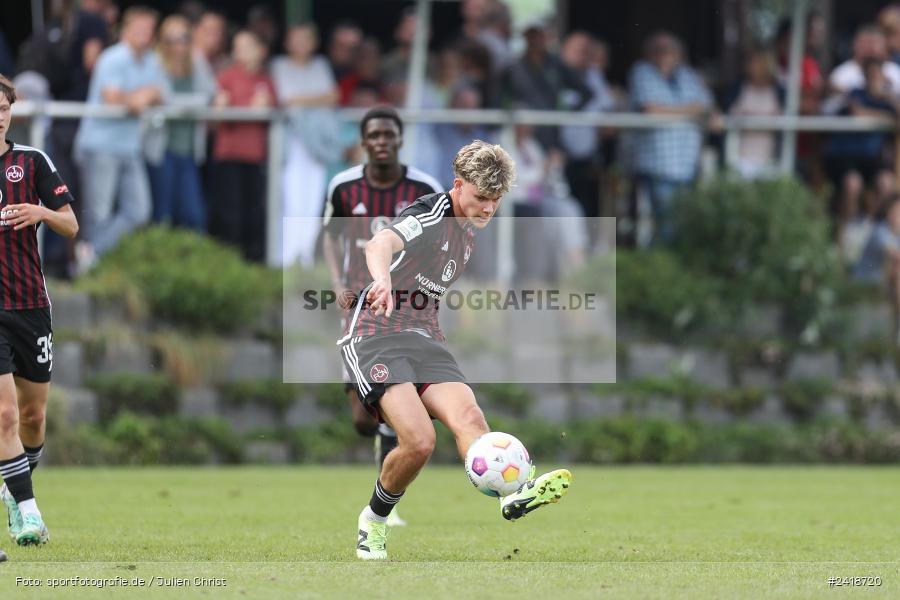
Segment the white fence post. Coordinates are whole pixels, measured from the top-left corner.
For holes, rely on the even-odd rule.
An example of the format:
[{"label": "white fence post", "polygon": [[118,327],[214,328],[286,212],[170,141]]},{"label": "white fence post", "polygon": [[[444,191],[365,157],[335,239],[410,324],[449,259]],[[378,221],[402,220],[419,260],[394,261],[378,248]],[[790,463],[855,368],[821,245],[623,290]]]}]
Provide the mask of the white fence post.
[{"label": "white fence post", "polygon": [[[502,289],[509,288],[513,279],[515,268],[515,222],[514,218],[515,204],[507,201],[500,215],[498,226],[498,240],[497,277]],[[515,123],[510,119],[502,127],[500,139],[500,144],[509,152],[513,152],[515,145]]]},{"label": "white fence post", "polygon": [[[806,28],[807,0],[794,0],[794,7],[792,20],[791,41],[789,60],[789,68],[785,114],[790,118],[796,118],[799,108],[801,89],[801,77],[802,61],[805,54],[805,40]],[[793,173],[795,164],[796,142],[797,130],[793,128],[783,131],[780,164],[781,171],[785,174]]]},{"label": "white fence post", "polygon": [[737,170],[738,165],[740,138],[740,130],[736,128],[727,128],[725,134],[724,155],[724,161],[726,168],[730,171]]},{"label": "white fence post", "polygon": [[283,192],[282,188],[286,132],[287,126],[285,120],[280,117],[276,117],[269,124],[266,175],[266,263],[273,267],[280,266],[282,262],[282,236],[290,233],[283,232],[282,205]]},{"label": "white fence post", "polygon": [[[42,149],[45,147],[47,139],[49,118],[40,114],[36,114],[30,118],[29,127],[29,143],[32,147]],[[38,251],[43,260],[44,252],[44,245],[45,233],[48,227],[38,227],[36,232]]]}]

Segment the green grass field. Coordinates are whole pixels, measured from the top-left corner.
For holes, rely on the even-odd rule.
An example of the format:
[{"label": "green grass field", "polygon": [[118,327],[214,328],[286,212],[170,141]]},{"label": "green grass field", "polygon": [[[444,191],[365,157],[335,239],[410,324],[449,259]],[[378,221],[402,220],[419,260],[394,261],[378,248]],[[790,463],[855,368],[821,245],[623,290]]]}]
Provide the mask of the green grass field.
[{"label": "green grass field", "polygon": [[[0,564],[0,594],[4,598],[455,598],[751,598],[900,598],[900,468],[595,467],[575,466],[575,483],[565,501],[510,524],[500,517],[497,502],[474,492],[459,468],[427,467],[399,506],[410,527],[394,530],[389,538],[390,563],[358,563],[354,553],[357,514],[367,500],[375,476],[373,468],[342,467],[114,469],[40,469],[36,476],[37,495],[53,537],[47,547],[18,548],[3,538],[10,561]],[[49,578],[116,578],[152,580],[152,585],[140,588],[50,587]],[[194,586],[177,588],[157,585],[157,578],[225,578],[227,587]],[[828,577],[880,576],[881,587],[828,587]],[[41,587],[17,584],[16,577],[39,579]]]}]

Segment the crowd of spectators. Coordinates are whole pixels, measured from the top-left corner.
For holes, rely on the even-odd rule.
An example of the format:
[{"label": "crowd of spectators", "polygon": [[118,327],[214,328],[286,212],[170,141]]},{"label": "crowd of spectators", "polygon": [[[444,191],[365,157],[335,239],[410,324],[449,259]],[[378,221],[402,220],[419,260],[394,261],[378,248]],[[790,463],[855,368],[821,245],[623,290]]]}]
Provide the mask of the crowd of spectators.
[{"label": "crowd of spectators", "polygon": [[[120,12],[114,0],[55,0],[45,29],[34,34],[20,50],[15,79],[23,98],[58,99],[127,107],[129,119],[53,120],[46,143],[78,199],[83,234],[72,248],[48,233],[45,254],[51,272],[73,275],[89,267],[122,237],[151,221],[199,230],[238,247],[249,260],[264,260],[267,235],[279,236],[284,261],[313,261],[326,184],[332,175],[362,160],[355,124],[338,120],[334,107],[369,108],[383,102],[404,107],[417,20],[411,9],[400,13],[391,40],[379,40],[354,21],[341,21],[323,33],[311,22],[282,27],[264,5],[250,7],[243,23],[233,23],[213,7],[190,0],[175,14],[164,16],[149,8],[132,7]],[[720,132],[721,115],[775,116],[784,112],[791,24],[785,21],[772,38],[748,50],[738,80],[709,82],[690,62],[684,44],[665,30],[648,36],[622,87],[607,79],[611,48],[593,34],[576,29],[561,33],[553,23],[534,21],[515,27],[504,0],[464,0],[460,5],[461,29],[430,53],[422,106],[441,109],[518,108],[580,112],[630,111],[691,117],[681,125],[629,131],[605,130],[589,126],[517,126],[513,151],[518,163],[520,184],[509,196],[526,215],[573,217],[621,216],[622,203],[610,202],[609,168],[624,176],[631,206],[647,206],[654,232],[637,243],[668,244],[674,235],[671,224],[678,190],[694,185],[700,173],[703,153]],[[850,273],[869,279],[881,277],[887,261],[900,259],[900,238],[887,216],[898,197],[891,136],[879,131],[797,136],[797,173],[829,200],[838,242]],[[826,74],[831,57],[824,43],[824,19],[814,13],[807,22],[800,85],[801,114],[897,116],[900,100],[900,5],[890,5],[855,32],[849,57]],[[281,107],[289,121],[281,181],[283,217],[304,217],[289,236],[266,231],[267,124],[261,121],[205,125],[194,121],[141,119],[142,113],[157,105],[257,107]],[[476,138],[499,141],[499,129],[476,124],[431,124],[418,128],[416,151],[409,161],[450,187],[452,158],[459,147]],[[775,131],[742,132],[730,167],[747,179],[775,174],[781,139]],[[596,232],[587,226],[564,238],[566,263],[577,264],[597,243]]]}]

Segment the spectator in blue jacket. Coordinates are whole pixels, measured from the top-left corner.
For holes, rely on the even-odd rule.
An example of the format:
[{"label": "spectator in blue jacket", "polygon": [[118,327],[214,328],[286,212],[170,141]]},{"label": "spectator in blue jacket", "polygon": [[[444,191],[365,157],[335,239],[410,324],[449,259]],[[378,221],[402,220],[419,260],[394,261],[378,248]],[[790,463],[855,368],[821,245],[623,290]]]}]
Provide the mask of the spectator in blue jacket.
[{"label": "spectator in blue jacket", "polygon": [[163,103],[168,95],[168,81],[155,53],[151,51],[158,16],[156,10],[136,5],[126,10],[123,16],[121,41],[101,53],[90,82],[87,101],[89,105],[117,106],[126,108],[131,118],[117,119],[87,117],[81,121],[75,144],[76,157],[82,173],[86,242],[75,247],[79,270],[87,269],[96,258],[116,245],[120,238],[148,221],[151,214],[151,193],[143,157],[142,134],[139,116],[152,106]]},{"label": "spectator in blue jacket", "polygon": [[[206,143],[206,129],[203,124],[182,120],[172,120],[154,130],[157,134],[155,146],[147,145],[148,168],[153,196],[153,220],[205,232],[206,226],[205,204],[198,165],[205,159]],[[158,54],[172,90],[171,104],[183,107],[208,107],[217,93],[217,85],[211,68],[203,55],[192,53],[190,22],[182,15],[171,15],[164,20],[160,27]]]},{"label": "spectator in blue jacket", "polygon": [[654,216],[655,241],[670,242],[674,236],[671,220],[672,202],[677,191],[693,183],[697,174],[704,131],[699,121],[713,107],[710,93],[698,75],[684,61],[684,53],[680,41],[670,33],[660,32],[650,37],[645,46],[646,60],[638,62],[632,69],[629,78],[630,99],[633,109],[650,114],[671,115],[694,117],[693,121],[673,126],[639,130],[633,135],[632,164],[639,181],[646,189]]}]

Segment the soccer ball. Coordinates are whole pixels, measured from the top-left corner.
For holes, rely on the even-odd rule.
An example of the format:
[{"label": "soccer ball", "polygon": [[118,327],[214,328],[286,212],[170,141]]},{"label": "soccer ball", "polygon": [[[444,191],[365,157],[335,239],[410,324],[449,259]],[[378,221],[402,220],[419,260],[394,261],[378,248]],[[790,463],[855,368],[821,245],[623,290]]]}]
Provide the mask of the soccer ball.
[{"label": "soccer ball", "polygon": [[528,452],[520,440],[509,434],[501,432],[490,432],[483,435],[473,442],[468,450],[465,462],[465,469],[469,479],[481,493],[494,497],[503,497],[514,492],[529,479],[532,468],[532,463]]}]

